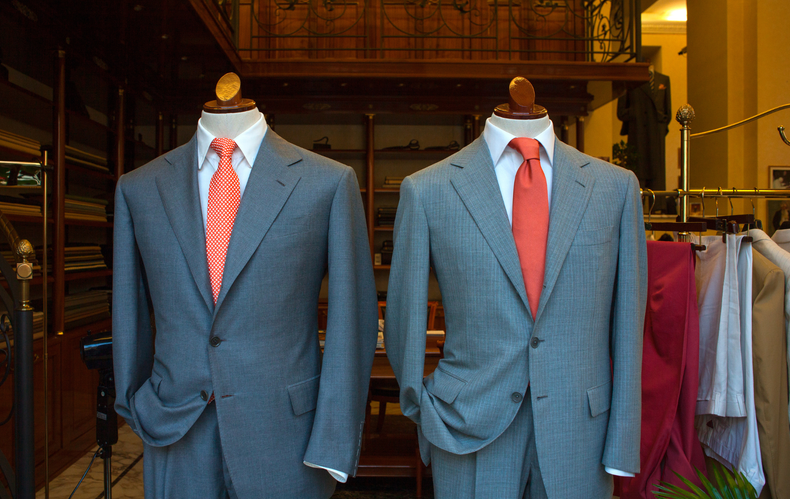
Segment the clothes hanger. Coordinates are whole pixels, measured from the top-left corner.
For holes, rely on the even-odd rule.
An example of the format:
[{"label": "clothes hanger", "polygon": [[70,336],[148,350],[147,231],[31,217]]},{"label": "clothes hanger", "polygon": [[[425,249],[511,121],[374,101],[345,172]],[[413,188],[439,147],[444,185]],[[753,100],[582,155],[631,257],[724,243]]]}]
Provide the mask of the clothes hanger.
[{"label": "clothes hanger", "polygon": [[[763,226],[761,220],[754,218],[753,222],[747,223],[744,227],[744,232],[754,228],[762,230]],[[756,218],[755,211],[754,198],[750,198],[750,202],[752,207],[752,216]],[[755,194],[759,193],[758,192],[757,188],[755,188]]]},{"label": "clothes hanger", "polygon": [[535,93],[533,85],[525,78],[520,76],[513,79],[509,86],[510,99],[508,103],[497,106],[494,111],[494,115],[509,119],[538,119],[548,116],[547,110],[542,106],[535,104]]},{"label": "clothes hanger", "polygon": [[202,110],[209,113],[214,113],[221,114],[248,111],[256,108],[256,102],[250,99],[243,99],[241,92],[241,84],[239,76],[232,72],[222,75],[217,84],[215,91],[216,99],[205,103]]},{"label": "clothes hanger", "polygon": [[[661,222],[653,223],[651,220],[652,212],[656,203],[656,197],[654,192],[650,189],[645,189],[651,196],[652,202],[649,207],[648,216],[648,222],[645,223],[645,231],[650,230],[654,236],[654,230],[673,232],[704,232],[707,228],[705,223],[697,222]],[[693,251],[702,251],[706,249],[705,245],[691,244]]]}]

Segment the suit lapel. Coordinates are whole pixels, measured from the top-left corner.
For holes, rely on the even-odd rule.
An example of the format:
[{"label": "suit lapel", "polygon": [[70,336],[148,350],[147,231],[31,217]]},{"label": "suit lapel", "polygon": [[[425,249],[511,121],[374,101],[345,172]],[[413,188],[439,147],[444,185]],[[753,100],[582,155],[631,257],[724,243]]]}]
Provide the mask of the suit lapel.
[{"label": "suit lapel", "polygon": [[554,160],[552,169],[553,177],[552,195],[544,281],[544,286],[535,320],[539,318],[552,292],[565,258],[583,217],[593,189],[594,179],[582,169],[590,162],[577,151],[557,140],[555,144]]},{"label": "suit lapel", "polygon": [[227,252],[221,290],[214,311],[215,317],[232,285],[251,257],[281,210],[300,179],[299,175],[288,167],[302,160],[296,148],[275,134],[272,130],[268,129],[263,140],[247,183],[235,221]]},{"label": "suit lapel", "polygon": [[156,178],[157,187],[167,216],[188,264],[189,269],[210,312],[214,308],[207,265],[205,246],[205,233],[199,197],[197,171],[197,139],[194,135],[190,142],[166,155],[164,159],[172,165]]},{"label": "suit lapel", "polygon": [[529,310],[525,287],[515,244],[492,161],[487,146],[481,136],[468,146],[451,161],[453,165],[460,168],[457,174],[452,176],[451,182],[507,275],[516,289],[525,307]]}]

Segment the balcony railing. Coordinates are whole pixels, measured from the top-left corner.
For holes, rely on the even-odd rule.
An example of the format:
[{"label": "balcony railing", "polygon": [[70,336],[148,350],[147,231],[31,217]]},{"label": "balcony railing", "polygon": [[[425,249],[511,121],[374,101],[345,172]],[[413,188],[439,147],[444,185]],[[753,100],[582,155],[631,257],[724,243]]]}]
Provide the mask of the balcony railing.
[{"label": "balcony railing", "polygon": [[627,62],[639,59],[640,31],[636,0],[212,0],[223,18],[224,27],[242,60],[251,61],[294,59],[342,59],[372,60],[376,59],[502,61],[538,60],[561,61]]}]

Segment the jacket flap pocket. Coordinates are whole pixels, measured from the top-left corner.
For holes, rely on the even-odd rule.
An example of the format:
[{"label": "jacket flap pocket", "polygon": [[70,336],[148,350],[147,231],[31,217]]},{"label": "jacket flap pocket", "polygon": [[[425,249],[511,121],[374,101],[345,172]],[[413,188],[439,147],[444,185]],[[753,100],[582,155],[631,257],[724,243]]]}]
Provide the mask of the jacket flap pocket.
[{"label": "jacket flap pocket", "polygon": [[611,403],[612,382],[609,381],[601,385],[588,389],[587,392],[591,414],[592,418],[609,410]]},{"label": "jacket flap pocket", "polygon": [[294,415],[298,416],[307,412],[314,410],[316,407],[320,381],[320,374],[304,381],[287,386]]},{"label": "jacket flap pocket", "polygon": [[452,404],[465,385],[466,381],[446,371],[440,367],[437,367],[432,376],[432,383],[426,384],[426,388],[431,394],[448,404]]},{"label": "jacket flap pocket", "polygon": [[576,234],[573,240],[573,245],[595,245],[605,243],[611,240],[613,227],[601,227],[600,229],[590,230],[579,230]]}]

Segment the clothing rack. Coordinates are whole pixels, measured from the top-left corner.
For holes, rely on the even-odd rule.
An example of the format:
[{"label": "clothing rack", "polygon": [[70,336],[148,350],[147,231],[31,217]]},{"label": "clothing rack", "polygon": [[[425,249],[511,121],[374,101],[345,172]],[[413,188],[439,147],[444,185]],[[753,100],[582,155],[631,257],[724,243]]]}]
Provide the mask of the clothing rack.
[{"label": "clothing rack", "polygon": [[[25,498],[35,496],[34,395],[33,308],[30,304],[30,282],[32,278],[35,253],[33,246],[25,239],[20,238],[10,221],[0,212],[0,230],[14,253],[15,267],[11,267],[4,259],[0,257],[0,272],[8,284],[9,293],[0,287],[0,298],[12,316],[11,321],[14,333],[14,396],[15,476],[9,476],[7,466],[0,466],[14,497]],[[0,161],[0,165],[15,167],[27,166],[40,169],[42,176],[42,234],[44,247],[42,261],[43,331],[44,428],[45,462],[45,487],[47,497],[49,488],[48,449],[48,386],[47,313],[48,273],[47,269],[48,213],[47,193],[48,189],[47,171],[52,168],[48,165],[48,152],[44,150],[41,162]],[[10,343],[5,361],[11,362]],[[0,459],[5,460],[1,453]]]},{"label": "clothing rack", "polygon": [[[680,198],[680,204],[678,221],[684,223],[688,222],[688,197],[696,197],[701,199],[710,198],[790,198],[790,189],[739,189],[735,188],[727,189],[719,188],[712,190],[704,189],[691,189],[689,176],[690,160],[690,139],[720,133],[746,124],[779,111],[790,108],[789,103],[771,109],[746,119],[718,128],[692,134],[690,124],[695,118],[695,112],[692,106],[688,104],[681,106],[676,113],[676,120],[681,124],[681,156],[680,160],[681,171],[680,188],[672,191],[654,191],[647,189],[641,189],[642,196],[650,195],[657,196],[674,196]],[[690,233],[681,231],[678,235],[680,241],[690,242]],[[783,142],[788,143],[784,133],[784,127],[779,126],[778,130]]]}]

